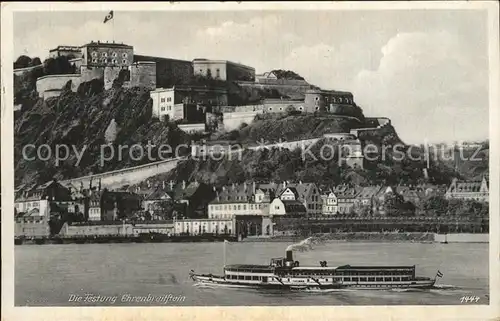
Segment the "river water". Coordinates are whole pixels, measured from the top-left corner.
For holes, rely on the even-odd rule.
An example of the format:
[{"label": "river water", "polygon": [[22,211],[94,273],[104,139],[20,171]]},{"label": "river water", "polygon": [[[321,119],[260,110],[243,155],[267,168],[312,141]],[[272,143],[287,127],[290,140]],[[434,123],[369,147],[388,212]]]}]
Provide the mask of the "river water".
[{"label": "river water", "polygon": [[[489,304],[488,244],[344,243],[319,244],[313,251],[294,253],[294,259],[300,261],[301,266],[318,265],[320,260],[326,260],[329,266],[349,264],[354,265],[416,265],[417,275],[434,277],[438,269],[445,275],[437,281],[437,288],[428,290],[338,290],[326,292],[305,292],[263,291],[244,289],[212,288],[195,286],[187,274],[192,268],[197,272],[219,274],[224,261],[223,243],[92,244],[46,245],[24,245],[15,247],[15,306],[73,306],[180,305],[184,306],[275,305],[447,305],[461,304],[462,296],[478,297],[477,304]],[[241,243],[230,243],[226,247],[226,263],[268,264],[270,258],[284,256],[287,243],[270,242],[266,243]]]}]

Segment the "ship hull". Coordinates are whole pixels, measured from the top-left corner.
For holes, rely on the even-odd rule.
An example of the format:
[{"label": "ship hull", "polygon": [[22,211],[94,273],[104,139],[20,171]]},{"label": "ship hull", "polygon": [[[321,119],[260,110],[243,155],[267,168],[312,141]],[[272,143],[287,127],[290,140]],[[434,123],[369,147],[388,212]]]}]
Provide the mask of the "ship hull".
[{"label": "ship hull", "polygon": [[197,284],[202,285],[218,287],[237,288],[266,289],[278,289],[301,290],[305,290],[318,289],[322,290],[333,289],[353,289],[376,290],[399,289],[428,289],[433,287],[436,281],[432,279],[426,280],[419,280],[399,282],[376,282],[364,283],[360,282],[326,283],[318,282],[306,284],[300,283],[295,283],[283,281],[276,283],[252,283],[236,282],[231,280],[227,280],[220,276],[212,276],[191,274],[191,277]]}]

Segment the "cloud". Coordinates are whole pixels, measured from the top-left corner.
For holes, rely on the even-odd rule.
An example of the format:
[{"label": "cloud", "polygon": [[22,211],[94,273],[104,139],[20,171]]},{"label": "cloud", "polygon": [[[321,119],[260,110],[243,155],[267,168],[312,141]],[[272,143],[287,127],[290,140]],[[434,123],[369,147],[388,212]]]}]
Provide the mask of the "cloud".
[{"label": "cloud", "polygon": [[290,22],[284,21],[279,15],[268,15],[264,16],[252,18],[245,22],[239,22],[227,20],[214,26],[210,26],[198,31],[190,49],[198,53],[197,55],[209,58],[223,59],[227,59],[240,62],[255,67],[258,72],[263,72],[272,69],[280,68],[283,64],[282,57],[286,56],[292,49],[298,45],[300,38],[288,26]]},{"label": "cloud", "polygon": [[421,142],[425,139],[438,140],[451,140],[474,139],[488,136],[488,95],[487,61],[477,56],[476,50],[456,36],[448,32],[441,31],[433,33],[401,33],[390,39],[382,49],[382,57],[376,70],[362,70],[357,74],[353,88],[357,102],[362,105],[366,114],[387,115],[393,119],[393,123],[401,137],[408,142]]}]

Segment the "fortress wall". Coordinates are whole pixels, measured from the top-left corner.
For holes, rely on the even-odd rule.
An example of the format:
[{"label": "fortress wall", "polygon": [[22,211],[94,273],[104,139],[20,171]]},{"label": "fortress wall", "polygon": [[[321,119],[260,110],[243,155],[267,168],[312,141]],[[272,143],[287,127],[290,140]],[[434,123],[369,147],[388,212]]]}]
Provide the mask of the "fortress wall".
[{"label": "fortress wall", "polygon": [[124,169],[113,171],[87,176],[61,181],[63,185],[70,183],[78,187],[82,182],[85,187],[89,185],[91,179],[95,182],[100,179],[102,187],[113,188],[118,188],[125,185],[130,185],[139,183],[150,177],[167,172],[175,168],[178,162],[186,158],[181,157],[174,159],[170,159]]},{"label": "fortress wall", "polygon": [[257,78],[255,82],[259,84],[270,85],[277,85],[296,86],[310,86],[305,80],[287,79],[273,79]]},{"label": "fortress wall", "polygon": [[223,113],[223,120],[224,128],[226,131],[230,131],[236,129],[238,129],[243,123],[250,124],[254,121],[256,115],[262,113],[262,111],[249,111],[247,112],[239,112]]},{"label": "fortress wall", "polygon": [[90,81],[94,79],[103,79],[104,77],[104,68],[83,66],[80,68],[81,72],[81,82],[86,82]]},{"label": "fortress wall", "polygon": [[114,80],[117,79],[119,74],[122,69],[121,67],[105,67],[104,70],[104,88],[107,90],[111,89],[113,84]]},{"label": "fortress wall", "polygon": [[43,69],[44,64],[40,64],[40,65],[30,67],[15,69],[13,70],[14,74],[14,75],[18,76],[22,76],[23,75],[27,72],[38,69]]},{"label": "fortress wall", "polygon": [[185,132],[189,133],[198,132],[204,132],[205,130],[205,123],[198,123],[194,124],[180,124],[179,123],[178,128]]},{"label": "fortress wall", "polygon": [[156,62],[151,62],[142,61],[133,64],[130,68],[130,87],[145,87],[152,90],[156,89]]},{"label": "fortress wall", "polygon": [[65,86],[68,81],[72,81],[71,89],[75,93],[80,83],[80,74],[65,74],[63,75],[54,75],[44,76],[37,79],[36,84],[36,89],[39,94],[41,98],[45,97],[45,91],[60,90]]}]

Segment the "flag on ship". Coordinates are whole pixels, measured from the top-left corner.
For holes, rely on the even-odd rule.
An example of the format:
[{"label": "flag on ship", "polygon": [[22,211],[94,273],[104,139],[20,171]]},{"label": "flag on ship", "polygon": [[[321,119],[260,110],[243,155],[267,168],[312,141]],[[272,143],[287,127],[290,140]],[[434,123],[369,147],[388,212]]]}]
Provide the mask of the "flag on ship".
[{"label": "flag on ship", "polygon": [[113,19],[114,14],[112,9],[105,18],[103,23],[105,23],[112,19]]},{"label": "flag on ship", "polygon": [[439,278],[443,277],[443,273],[438,270],[437,275],[437,277],[441,277]]}]

